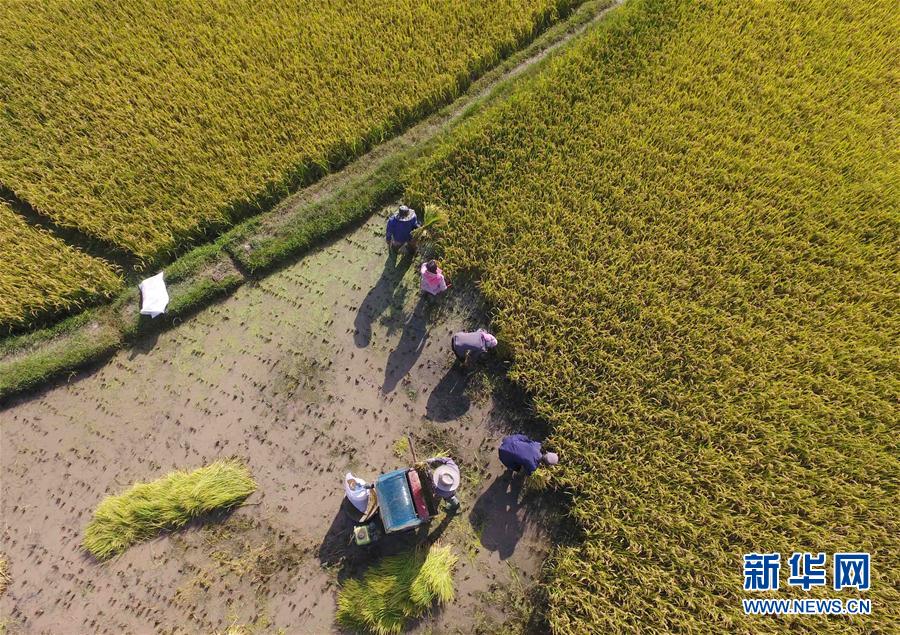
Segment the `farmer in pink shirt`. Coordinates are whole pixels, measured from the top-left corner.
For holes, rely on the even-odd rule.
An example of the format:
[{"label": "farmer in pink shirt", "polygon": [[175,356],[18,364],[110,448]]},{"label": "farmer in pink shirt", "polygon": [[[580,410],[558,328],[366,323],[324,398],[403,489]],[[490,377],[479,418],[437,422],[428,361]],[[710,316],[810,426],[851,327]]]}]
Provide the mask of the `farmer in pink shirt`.
[{"label": "farmer in pink shirt", "polygon": [[421,291],[435,296],[446,291],[449,287],[442,271],[438,266],[436,260],[431,260],[422,264],[420,269],[421,277]]}]

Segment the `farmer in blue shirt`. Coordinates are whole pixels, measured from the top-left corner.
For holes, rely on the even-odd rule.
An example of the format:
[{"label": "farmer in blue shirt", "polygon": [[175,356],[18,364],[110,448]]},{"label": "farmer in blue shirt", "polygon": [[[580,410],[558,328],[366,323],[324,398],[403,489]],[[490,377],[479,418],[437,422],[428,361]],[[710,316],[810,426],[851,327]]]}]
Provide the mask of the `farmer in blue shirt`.
[{"label": "farmer in blue shirt", "polygon": [[397,249],[406,246],[411,253],[415,252],[416,247],[416,243],[412,235],[413,231],[421,225],[415,213],[415,211],[405,205],[401,205],[396,213],[388,219],[386,229],[386,241],[392,249]]},{"label": "farmer in blue shirt", "polygon": [[550,452],[542,452],[542,443],[532,440],[524,434],[508,435],[503,439],[499,448],[499,457],[501,462],[507,468],[514,471],[524,470],[526,475],[531,475],[539,466],[542,462],[548,465],[555,465],[559,462],[557,454]]}]

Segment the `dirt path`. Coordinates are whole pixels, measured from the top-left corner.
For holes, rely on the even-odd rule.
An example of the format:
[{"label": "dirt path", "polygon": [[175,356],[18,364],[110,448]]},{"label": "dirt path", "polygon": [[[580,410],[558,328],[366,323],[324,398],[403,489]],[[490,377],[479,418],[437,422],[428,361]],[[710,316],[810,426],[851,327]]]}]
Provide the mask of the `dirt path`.
[{"label": "dirt path", "polygon": [[[251,625],[257,632],[331,633],[337,580],[355,570],[367,556],[347,557],[347,524],[340,512],[342,475],[349,469],[366,479],[409,461],[395,456],[395,442],[407,433],[417,434],[420,454],[443,444],[462,460],[467,485],[462,515],[438,525],[460,555],[458,601],[417,628],[437,632],[488,632],[521,597],[516,584],[532,581],[547,550],[546,533],[499,475],[495,447],[502,430],[513,425],[495,401],[486,373],[465,376],[452,368],[447,342],[451,331],[474,323],[457,300],[428,304],[418,298],[415,268],[387,264],[380,217],[255,285],[248,285],[178,328],[121,352],[103,367],[31,397],[16,399],[0,416],[2,475],[2,552],[9,560],[13,582],[0,601],[1,621],[10,633],[216,632],[232,624]],[[134,481],[152,480],[175,468],[194,468],[228,455],[246,459],[260,487],[245,506],[228,517],[137,545],[112,562],[99,564],[78,547],[91,512],[104,495],[121,491]]]}]

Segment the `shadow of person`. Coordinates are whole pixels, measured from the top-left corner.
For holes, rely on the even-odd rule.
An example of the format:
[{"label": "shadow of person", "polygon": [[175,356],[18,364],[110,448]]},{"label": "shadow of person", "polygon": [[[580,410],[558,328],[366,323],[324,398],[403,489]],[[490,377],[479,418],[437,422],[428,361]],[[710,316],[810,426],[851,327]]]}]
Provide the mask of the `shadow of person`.
[{"label": "shadow of person", "polygon": [[518,542],[524,533],[525,523],[525,512],[520,502],[520,497],[524,479],[520,474],[509,477],[507,473],[498,477],[478,499],[470,512],[469,519],[473,527],[479,535],[482,546],[489,551],[496,551],[501,560],[509,558],[513,553]]},{"label": "shadow of person", "polygon": [[389,355],[385,366],[385,377],[382,389],[383,394],[388,394],[394,390],[401,379],[412,369],[422,352],[428,336],[428,303],[421,295],[409,318],[405,321],[398,345]]},{"label": "shadow of person", "polygon": [[434,388],[429,395],[426,407],[426,417],[436,422],[445,422],[459,418],[467,412],[471,403],[471,399],[466,393],[472,373],[455,363],[446,374]]},{"label": "shadow of person", "polygon": [[459,511],[444,511],[440,520],[437,525],[433,525],[429,527],[426,539],[429,544],[433,544],[439,541],[451,522],[457,517]]},{"label": "shadow of person", "polygon": [[318,550],[317,556],[322,565],[331,566],[344,563],[347,558],[353,556],[353,528],[362,515],[347,498],[343,496],[341,504]]},{"label": "shadow of person", "polygon": [[[397,294],[397,290],[405,272],[413,262],[413,254],[406,254],[398,259],[395,251],[389,249],[382,273],[379,279],[360,304],[354,322],[354,340],[357,348],[364,348],[368,346],[371,340],[372,330],[372,323],[392,304],[403,301],[402,294]],[[396,295],[402,296],[397,299]]]}]

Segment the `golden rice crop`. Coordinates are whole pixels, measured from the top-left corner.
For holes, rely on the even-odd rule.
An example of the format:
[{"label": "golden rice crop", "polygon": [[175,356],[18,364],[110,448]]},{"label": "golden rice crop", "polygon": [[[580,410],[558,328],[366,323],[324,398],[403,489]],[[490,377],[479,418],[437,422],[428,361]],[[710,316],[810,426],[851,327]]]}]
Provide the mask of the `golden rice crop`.
[{"label": "golden rice crop", "polygon": [[[897,437],[900,385],[898,300],[900,224],[896,43],[900,34],[896,3],[886,0],[863,3],[835,0],[727,2],[716,0],[634,0],[499,106],[474,120],[411,178],[410,193],[445,206],[449,214],[445,260],[448,269],[472,270],[496,308],[497,327],[516,354],[512,375],[528,389],[554,429],[549,443],[562,457],[553,481],[574,493],[570,512],[582,530],[581,542],[558,549],[551,560],[549,620],[555,632],[862,632],[895,630],[900,620],[900,532]],[[742,611],[742,554],[754,551],[781,552],[783,563],[795,551],[827,552],[846,551],[871,551],[873,615],[857,618],[749,617]],[[853,597],[830,588],[787,588],[785,563],[778,597]]]},{"label": "golden rice crop", "polygon": [[237,506],[257,488],[248,469],[241,463],[231,460],[221,460],[191,472],[175,471],[153,482],[136,484],[122,494],[106,497],[97,508],[85,532],[83,546],[98,559],[105,559],[119,554],[132,545],[157,535],[160,531],[179,528],[201,515]]},{"label": "golden rice crop", "polygon": [[0,200],[0,332],[27,325],[38,315],[69,310],[96,296],[109,297],[122,287],[122,280],[113,268],[105,262],[69,246],[42,229],[30,226]]},{"label": "golden rice crop", "polygon": [[313,174],[347,158],[457,94],[462,85],[578,0],[326,0],[314,3],[273,0],[101,0],[88,5],[62,0],[18,0],[0,4],[0,104],[0,182],[54,221],[107,241],[144,259],[156,259],[171,251],[180,241],[224,225],[303,182]]}]

